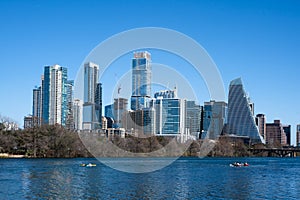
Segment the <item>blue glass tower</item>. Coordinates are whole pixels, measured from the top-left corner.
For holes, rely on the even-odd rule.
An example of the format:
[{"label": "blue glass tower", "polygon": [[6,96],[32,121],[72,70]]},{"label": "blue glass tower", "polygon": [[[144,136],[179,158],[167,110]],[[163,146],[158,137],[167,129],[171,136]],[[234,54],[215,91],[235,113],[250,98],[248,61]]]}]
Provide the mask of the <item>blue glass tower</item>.
[{"label": "blue glass tower", "polygon": [[145,108],[149,99],[150,99],[151,93],[151,54],[146,51],[144,52],[138,52],[134,53],[134,57],[132,60],[132,88],[131,105],[131,109],[134,110],[139,110]]},{"label": "blue glass tower", "polygon": [[262,137],[259,132],[258,128],[256,125],[251,106],[249,99],[246,94],[243,87],[242,80],[239,78],[231,81],[229,90],[228,105],[228,114],[227,129],[227,133],[236,135],[241,136],[248,136],[251,140],[252,143],[266,143]]},{"label": "blue glass tower", "polygon": [[49,124],[51,125],[56,124],[60,124],[65,126],[68,111],[67,86],[66,88],[67,82],[67,68],[62,67],[58,65],[52,66],[45,66],[44,70],[44,74],[42,88],[42,103],[43,101],[42,110],[42,116],[43,124]]}]

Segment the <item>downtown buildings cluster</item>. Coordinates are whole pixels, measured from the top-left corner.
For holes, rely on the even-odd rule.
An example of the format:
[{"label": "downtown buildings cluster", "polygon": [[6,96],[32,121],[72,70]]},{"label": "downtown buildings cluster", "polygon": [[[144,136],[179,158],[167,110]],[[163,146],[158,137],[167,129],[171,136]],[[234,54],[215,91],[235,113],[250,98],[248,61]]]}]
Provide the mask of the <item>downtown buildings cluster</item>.
[{"label": "downtown buildings cluster", "polygon": [[[292,131],[290,125],[282,125],[280,120],[276,120],[272,123],[267,123],[265,114],[259,114],[255,115],[254,109],[254,105],[246,93],[240,78],[231,81],[229,88],[228,102],[211,100],[203,105],[199,105],[195,101],[177,97],[177,88],[164,90],[155,92],[153,97],[151,97],[152,92],[151,81],[152,72],[151,63],[151,54],[146,51],[143,52],[135,52],[132,59],[132,88],[130,101],[123,97],[117,97],[112,104],[104,106],[104,116],[102,109],[102,84],[98,82],[99,76],[99,65],[88,61],[84,66],[83,99],[75,99],[73,93],[74,81],[68,79],[67,73],[67,69],[58,65],[50,66],[45,66],[41,81],[41,86],[37,87],[33,89],[33,106],[32,115],[24,117],[24,128],[30,128],[46,124],[50,125],[59,124],[71,130],[99,133],[105,136],[109,136],[113,134],[118,134],[124,137],[128,134],[134,135],[138,134],[179,137],[181,140],[192,139],[209,139],[216,140],[220,135],[236,139],[240,139],[253,143],[265,143],[271,145],[290,145]],[[297,145],[300,145],[300,125],[298,125],[296,134],[297,136]]]}]

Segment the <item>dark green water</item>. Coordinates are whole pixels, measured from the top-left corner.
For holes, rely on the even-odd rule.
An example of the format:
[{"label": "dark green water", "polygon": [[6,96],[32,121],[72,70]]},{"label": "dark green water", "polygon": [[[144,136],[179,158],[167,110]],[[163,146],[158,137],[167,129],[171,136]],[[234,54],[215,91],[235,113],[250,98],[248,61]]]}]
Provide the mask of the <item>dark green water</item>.
[{"label": "dark green water", "polygon": [[[117,171],[106,166],[100,163],[95,159],[0,159],[0,199],[300,199],[300,158],[207,158],[203,159],[193,158],[181,158],[172,164],[160,170],[154,172],[141,174],[134,174]],[[251,166],[238,168],[229,167],[229,164],[235,161],[248,162]],[[97,167],[80,167],[80,163],[88,163],[90,162],[96,163]],[[111,159],[116,163],[119,159]],[[155,160],[159,162],[160,158]],[[130,162],[129,158],[126,162]]]}]

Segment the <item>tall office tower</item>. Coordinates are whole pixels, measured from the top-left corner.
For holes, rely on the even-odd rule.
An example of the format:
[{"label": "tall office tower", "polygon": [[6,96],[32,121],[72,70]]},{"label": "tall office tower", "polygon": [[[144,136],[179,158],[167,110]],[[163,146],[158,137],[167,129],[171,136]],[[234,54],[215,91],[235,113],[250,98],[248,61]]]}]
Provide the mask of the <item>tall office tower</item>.
[{"label": "tall office tower", "polygon": [[105,108],[105,114],[104,114],[106,118],[109,117],[114,119],[114,110],[113,112],[114,108],[114,104],[109,104],[111,105],[106,105]]},{"label": "tall office tower", "polygon": [[82,130],[82,118],[83,104],[82,100],[78,99],[74,99],[73,106],[73,113],[74,125],[74,129],[77,130]]},{"label": "tall office tower", "polygon": [[156,128],[155,134],[160,135],[181,135],[185,134],[185,116],[186,112],[185,105],[186,105],[185,100],[177,98],[163,99],[165,98],[159,98],[152,101],[154,101],[153,103],[155,111],[155,130]]},{"label": "tall office tower", "polygon": [[300,125],[299,123],[296,127],[296,146],[298,146],[299,148],[300,144]]},{"label": "tall office tower", "polygon": [[99,129],[101,128],[102,118],[102,107],[102,88],[100,83],[98,83],[99,67],[97,64],[90,62],[84,64],[84,94],[83,115],[83,129],[86,130],[92,130]]},{"label": "tall office tower", "polygon": [[147,103],[150,99],[151,93],[151,54],[146,51],[144,52],[138,52],[134,53],[134,57],[132,60],[132,88],[131,105],[131,109],[134,110],[138,110],[147,107]]},{"label": "tall office tower", "polygon": [[265,134],[266,136],[266,118],[264,114],[257,114],[256,117],[256,124],[258,127],[259,132],[261,136],[265,139],[266,139],[265,136],[266,138]]},{"label": "tall office tower", "polygon": [[76,129],[75,128],[74,120],[73,109],[73,91],[74,81],[72,80],[68,80],[66,83],[65,87],[66,89],[66,106],[67,104],[66,111],[67,109],[66,118],[66,128],[70,130]]},{"label": "tall office tower", "polygon": [[32,114],[33,122],[35,122],[31,125],[36,126],[40,126],[42,121],[42,90],[41,86],[40,86],[33,89],[33,101]]},{"label": "tall office tower", "polygon": [[200,132],[201,114],[201,106],[196,104],[195,101],[186,101],[186,119],[185,128],[189,130],[190,134],[197,136],[198,139],[199,137]]},{"label": "tall office tower", "polygon": [[117,128],[121,127],[124,128],[122,122],[122,121],[126,120],[124,118],[126,117],[125,114],[127,112],[128,108],[128,99],[124,98],[115,98],[113,107],[114,109],[113,114],[115,122],[116,129]]},{"label": "tall office tower", "polygon": [[223,130],[225,123],[226,125],[227,113],[227,103],[222,101],[216,101],[212,100],[209,102],[204,102],[203,127],[204,132],[203,133],[202,138],[212,139],[216,139],[219,137]]},{"label": "tall office tower", "polygon": [[243,87],[242,80],[239,78],[231,81],[229,90],[228,105],[228,114],[227,133],[236,135],[241,136],[248,136],[252,143],[266,143],[262,137],[259,132],[254,119],[251,108],[249,104],[249,100]]},{"label": "tall office tower", "polygon": [[290,146],[291,144],[291,125],[282,125],[284,131],[286,136],[286,144]]},{"label": "tall office tower", "polygon": [[284,131],[283,127],[280,121],[281,120],[274,120],[274,123],[267,123],[266,126],[266,143],[270,145],[276,145],[274,146],[281,145],[286,145],[286,135]]},{"label": "tall office tower", "polygon": [[173,90],[162,90],[158,92],[157,91],[154,95],[154,98],[160,98],[158,97],[165,98],[178,98],[177,96],[177,92],[176,88]]},{"label": "tall office tower", "polygon": [[59,124],[65,126],[66,122],[67,114],[67,92],[66,88],[67,78],[67,69],[58,65],[54,65],[52,66],[45,66],[44,71],[44,79],[42,85],[43,85],[42,94],[43,101],[42,118],[44,124],[50,124],[48,125]]},{"label": "tall office tower", "polygon": [[100,122],[100,126],[99,128],[103,127],[102,126],[102,85],[101,83],[97,83],[95,97],[95,103],[96,119]]}]

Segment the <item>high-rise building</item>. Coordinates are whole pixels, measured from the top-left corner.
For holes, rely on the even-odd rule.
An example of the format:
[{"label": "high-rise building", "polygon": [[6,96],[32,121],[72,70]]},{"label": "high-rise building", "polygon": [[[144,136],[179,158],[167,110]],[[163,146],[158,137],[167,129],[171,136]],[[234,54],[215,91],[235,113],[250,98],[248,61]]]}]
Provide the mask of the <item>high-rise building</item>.
[{"label": "high-rise building", "polygon": [[74,81],[72,80],[68,80],[66,83],[66,87],[65,85],[67,97],[66,98],[66,102],[67,108],[66,106],[67,111],[66,122],[66,128],[71,130],[75,129],[74,115],[73,112],[73,91]]},{"label": "high-rise building", "polygon": [[286,136],[286,141],[287,145],[289,145],[290,147],[291,143],[291,125],[282,125],[284,131]]},{"label": "high-rise building", "polygon": [[185,119],[186,121],[185,126],[188,131],[189,129],[190,134],[196,136],[199,138],[200,131],[201,115],[201,106],[196,104],[195,101],[186,101],[186,115]]},{"label": "high-rise building", "polygon": [[41,86],[40,86],[33,89],[33,100],[32,113],[32,117],[36,119],[34,121],[38,122],[36,123],[38,124],[34,124],[34,125],[40,126],[42,121],[42,90]]},{"label": "high-rise building", "polygon": [[154,101],[153,103],[155,111],[155,134],[160,135],[176,135],[185,134],[185,114],[186,110],[185,109],[185,104],[186,106],[185,100],[177,98],[163,99],[165,98],[159,98],[152,101]]},{"label": "high-rise building", "polygon": [[128,108],[128,99],[124,98],[115,98],[114,101],[114,106],[113,104],[114,111],[113,113],[114,117],[116,129],[117,128],[123,127],[122,122],[125,117],[125,113],[127,112]]},{"label": "high-rise building", "polygon": [[138,110],[147,107],[147,104],[150,99],[151,93],[151,56],[149,52],[145,51],[146,52],[136,52],[134,53],[134,57],[132,60],[132,88],[131,105],[131,109],[134,110]]},{"label": "high-rise building", "polygon": [[300,125],[299,123],[296,127],[296,146],[298,146],[299,148],[300,144]]},{"label": "high-rise building", "polygon": [[101,128],[102,118],[102,88],[100,83],[98,83],[99,67],[96,63],[88,62],[84,64],[84,94],[83,115],[83,129],[86,130],[92,130],[99,129]]},{"label": "high-rise building", "polygon": [[264,114],[257,114],[256,117],[256,124],[258,127],[259,132],[261,136],[265,139],[266,131],[266,118]]},{"label": "high-rise building", "polygon": [[267,123],[266,126],[266,143],[270,145],[286,145],[286,135],[284,131],[283,127],[280,121],[281,120],[274,120],[274,123]]},{"label": "high-rise building", "polygon": [[105,117],[109,117],[114,119],[114,104],[109,104],[111,105],[106,105],[105,108],[105,115],[104,113]]},{"label": "high-rise building", "polygon": [[203,123],[203,133],[202,138],[215,139],[219,137],[223,130],[225,123],[226,125],[227,113],[227,103],[222,101],[216,101],[212,100],[209,102],[204,102],[204,111],[203,118],[204,116]]},{"label": "high-rise building", "polygon": [[49,124],[51,125],[56,124],[60,124],[65,126],[66,122],[67,114],[68,110],[67,109],[67,91],[66,87],[67,79],[67,69],[58,65],[51,66],[45,66],[44,70],[44,74],[42,82],[42,100],[43,104],[42,109],[42,119],[44,124]]},{"label": "high-rise building", "polygon": [[74,99],[73,106],[73,111],[74,125],[74,129],[77,130],[82,130],[82,123],[83,125],[82,118],[83,104],[82,100],[78,99]]},{"label": "high-rise building", "polygon": [[241,136],[248,136],[252,143],[266,143],[262,137],[259,132],[255,122],[252,109],[249,98],[246,93],[243,87],[242,80],[239,78],[231,81],[229,90],[228,105],[228,113],[227,128],[226,133]]}]

